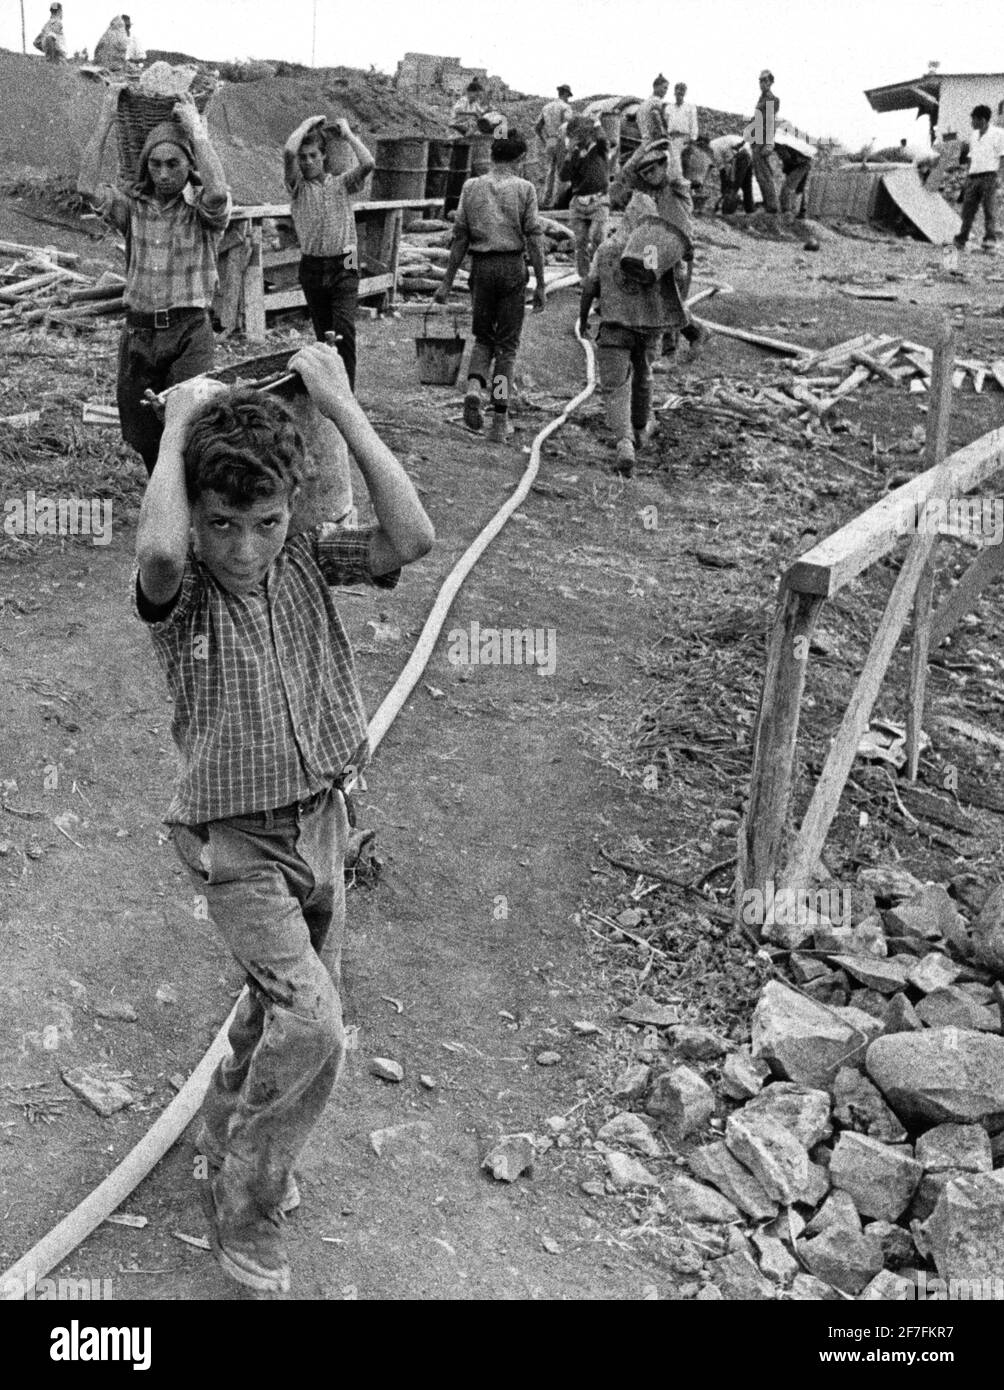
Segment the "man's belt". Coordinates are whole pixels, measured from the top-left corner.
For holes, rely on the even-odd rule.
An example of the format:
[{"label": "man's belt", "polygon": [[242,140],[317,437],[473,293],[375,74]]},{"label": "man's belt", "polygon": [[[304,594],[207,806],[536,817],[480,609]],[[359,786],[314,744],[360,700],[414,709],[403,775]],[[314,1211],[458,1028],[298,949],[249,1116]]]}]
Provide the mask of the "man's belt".
[{"label": "man's belt", "polygon": [[164,330],[176,327],[195,318],[204,318],[208,311],[203,307],[180,308],[156,310],[150,313],[141,313],[127,309],[126,316],[127,325],[134,328]]}]

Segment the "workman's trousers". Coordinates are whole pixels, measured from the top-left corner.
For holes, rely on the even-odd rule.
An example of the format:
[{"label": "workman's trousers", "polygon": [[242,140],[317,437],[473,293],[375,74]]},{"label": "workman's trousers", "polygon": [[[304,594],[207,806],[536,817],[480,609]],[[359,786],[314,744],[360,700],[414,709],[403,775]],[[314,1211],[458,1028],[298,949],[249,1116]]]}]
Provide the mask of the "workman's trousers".
[{"label": "workman's trousers", "polygon": [[798,161],[786,172],[780,196],[780,204],[782,212],[792,212],[798,217],[804,216],[805,201],[804,191],[811,165],[811,160],[807,158],[803,161]]},{"label": "workman's trousers", "polygon": [[359,280],[355,252],[333,257],[300,256],[299,281],[304,293],[316,338],[323,343],[326,333],[332,331],[341,337],[335,345],[344,362],[350,386],[354,392],[357,360],[356,332]]},{"label": "workman's trousers", "polygon": [[780,211],[776,187],[774,167],[769,152],[763,147],[754,145],[752,149],[752,168],[761,191],[764,212],[776,214]]},{"label": "workman's trousers", "polygon": [[495,413],[506,413],[511,399],[515,364],[525,312],[525,291],[529,276],[523,252],[472,253],[469,286],[473,304],[473,330],[475,341],[468,371],[468,379],[476,378],[482,387],[489,387],[491,403]]},{"label": "workman's trousers", "polygon": [[559,176],[560,167],[566,155],[564,142],[560,137],[544,141],[544,163],[545,169],[544,182],[539,206],[543,209],[553,208],[556,204],[561,184]]},{"label": "workman's trousers", "polygon": [[349,826],[343,794],[333,787],[304,803],[192,826],[172,826],[175,849],[192,875],[196,894],[246,976],[248,991],[241,999],[228,1034],[231,1052],[215,1070],[202,1107],[202,1138],[207,1159],[216,1172],[213,1189],[222,1229],[235,1229],[277,1210],[291,1169],[324,1108],[339,1073],[345,1049],[339,989],[345,913],[344,862]]},{"label": "workman's trousers", "polygon": [[663,329],[634,329],[616,324],[601,323],[597,338],[597,367],[608,427],[617,441],[632,438],[632,431],[644,430],[650,419],[652,395],[652,369],[662,350]]},{"label": "workman's trousers", "polygon": [[588,274],[593,257],[605,235],[609,213],[609,196],[604,194],[574,195],[570,202],[570,225],[575,237],[576,257],[576,267],[579,275],[582,279]]},{"label": "workman's trousers", "polygon": [[116,394],[122,438],[140,453],[149,475],[154,471],[164,423],[153,408],[142,402],[147,388],[158,394],[167,388],[212,369],[215,340],[206,309],[168,310],[172,325],[164,329],[131,326],[127,319],[120,335]]},{"label": "workman's trousers", "polygon": [[955,245],[960,248],[966,245],[977,211],[982,206],[985,220],[984,245],[992,246],[996,243],[995,202],[999,176],[993,171],[968,176],[964,184],[961,209],[962,223],[960,231],[955,238]]}]

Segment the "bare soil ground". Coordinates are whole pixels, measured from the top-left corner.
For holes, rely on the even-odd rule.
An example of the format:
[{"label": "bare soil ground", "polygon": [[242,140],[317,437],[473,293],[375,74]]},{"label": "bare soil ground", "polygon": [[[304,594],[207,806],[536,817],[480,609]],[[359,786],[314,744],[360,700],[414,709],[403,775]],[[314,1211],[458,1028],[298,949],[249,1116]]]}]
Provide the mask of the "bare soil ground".
[{"label": "bare soil ground", "polygon": [[[667,361],[659,392],[684,395],[629,482],[614,478],[598,400],[547,444],[536,490],[465,584],[447,624],[554,629],[557,669],[451,666],[444,641],[378,755],[361,806],[386,866],[376,887],[351,892],[346,1011],[359,1036],[344,1081],[302,1160],[303,1209],[287,1224],[296,1297],[312,1299],[683,1299],[697,1292],[700,1272],[673,1261],[670,1226],[651,1197],[584,1194],[580,1183],[604,1178],[594,1131],[615,1108],[611,1079],[627,1060],[669,1057],[663,1039],[617,1021],[618,1010],[644,992],[743,1039],[765,966],[708,908],[726,895],[777,576],[792,558],[922,465],[905,447],[924,400],[872,384],[847,401],[844,432],[817,439],[714,421],[695,403],[709,382],[776,378],[782,368],[758,350],[717,337],[698,363]],[[37,334],[6,343],[0,414],[42,407],[39,426],[0,438],[4,492],[112,497],[113,543],[0,540],[0,928],[5,969],[0,989],[0,1268],[20,1256],[138,1140],[207,1047],[241,985],[209,924],[195,919],[188,885],[160,825],[174,768],[165,691],[127,597],[142,471],[109,431],[80,425],[80,402],[112,392],[115,329],[74,341]],[[520,476],[530,438],[582,384],[583,356],[571,333],[576,300],[564,293],[527,324],[516,446],[494,450],[462,429],[456,393],[416,384],[412,319],[362,324],[360,397],[406,463],[438,528],[438,546],[393,595],[347,594],[341,600],[370,710],[394,680],[446,572]],[[1001,262],[971,256],[965,280],[942,277],[936,250],[913,243],[830,239],[817,256],[708,222],[697,276],[728,281],[736,292],[707,306],[708,315],[821,347],[870,328],[930,342],[939,313],[964,304],[963,353],[1000,356]],[[242,1299],[209,1255],[176,1237],[203,1235],[190,1141],[175,1147],[126,1204],[146,1227],[103,1226],[58,1272],[113,1280],[117,1299]],[[852,878],[857,865],[900,855],[919,877],[998,873],[1004,820],[959,794],[971,831],[927,830],[903,820],[882,774],[858,768],[826,853],[836,878]],[[877,566],[823,616],[830,652],[811,664],[802,757],[817,768],[894,574]],[[991,596],[932,680],[931,709],[1001,728],[1000,600]],[[570,1123],[533,1172],[510,1186],[495,1184],[478,1167],[491,1140],[514,1130],[546,1136],[555,1115]],[[125,1075],[141,1100],[101,1120],[62,1086],[60,1069],[99,1060]],[[1001,769],[986,752],[938,733],[924,772],[934,787],[948,761],[985,789]],[[1004,395],[957,393],[953,446],[1004,424]],[[829,279],[865,269],[891,278],[897,303],[848,301]],[[37,229],[0,208],[0,237],[88,246],[56,228]],[[601,853],[703,884],[703,898],[624,873]],[[903,716],[903,666],[899,660],[879,705],[886,717]],[[400,1086],[369,1075],[370,1057],[396,1057],[406,1069]],[[423,1120],[377,1157],[372,1130]],[[139,1017],[131,1024],[98,1017],[110,1000],[129,1001]],[[639,909],[632,938],[613,920],[628,905]],[[670,1173],[678,1160],[670,1148],[651,1168]]]}]

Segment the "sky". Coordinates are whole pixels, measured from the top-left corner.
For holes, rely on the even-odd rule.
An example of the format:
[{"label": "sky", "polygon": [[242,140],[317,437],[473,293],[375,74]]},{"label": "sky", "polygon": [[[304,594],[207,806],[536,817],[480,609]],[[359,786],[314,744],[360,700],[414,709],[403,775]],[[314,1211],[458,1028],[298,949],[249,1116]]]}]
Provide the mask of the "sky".
[{"label": "sky", "polygon": [[[748,115],[758,94],[757,73],[765,65],[773,71],[783,114],[814,137],[836,137],[854,150],[874,138],[877,147],[896,144],[902,136],[923,149],[927,127],[910,113],[874,114],[863,89],[920,76],[935,59],[943,72],[979,72],[1004,66],[999,0],[857,0],[709,0],[510,0],[502,7],[471,0],[382,0],[371,7],[325,0],[162,0],[156,5],[130,0],[128,12],[144,47],[188,52],[205,59],[282,58],[319,66],[344,65],[393,72],[402,53],[411,50],[459,57],[465,65],[486,67],[520,91],[550,95],[559,82],[568,82],[576,96],[603,93],[647,95],[657,67],[673,82],[686,80],[691,101]],[[105,0],[64,0],[64,28],[70,50],[93,48],[114,12]],[[0,0],[0,48],[21,49],[21,0]],[[48,0],[23,0],[28,47],[48,16]]]}]

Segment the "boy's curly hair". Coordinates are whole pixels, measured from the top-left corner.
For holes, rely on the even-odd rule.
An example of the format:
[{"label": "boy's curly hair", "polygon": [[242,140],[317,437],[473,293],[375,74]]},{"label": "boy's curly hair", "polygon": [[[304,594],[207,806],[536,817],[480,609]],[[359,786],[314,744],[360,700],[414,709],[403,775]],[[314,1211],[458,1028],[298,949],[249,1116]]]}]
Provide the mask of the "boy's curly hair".
[{"label": "boy's curly hair", "polygon": [[233,506],[247,507],[262,499],[275,496],[288,500],[303,481],[305,470],[305,448],[303,438],[285,407],[275,397],[242,387],[208,403],[192,423],[183,452],[186,490],[191,505],[208,489],[217,492]]}]

